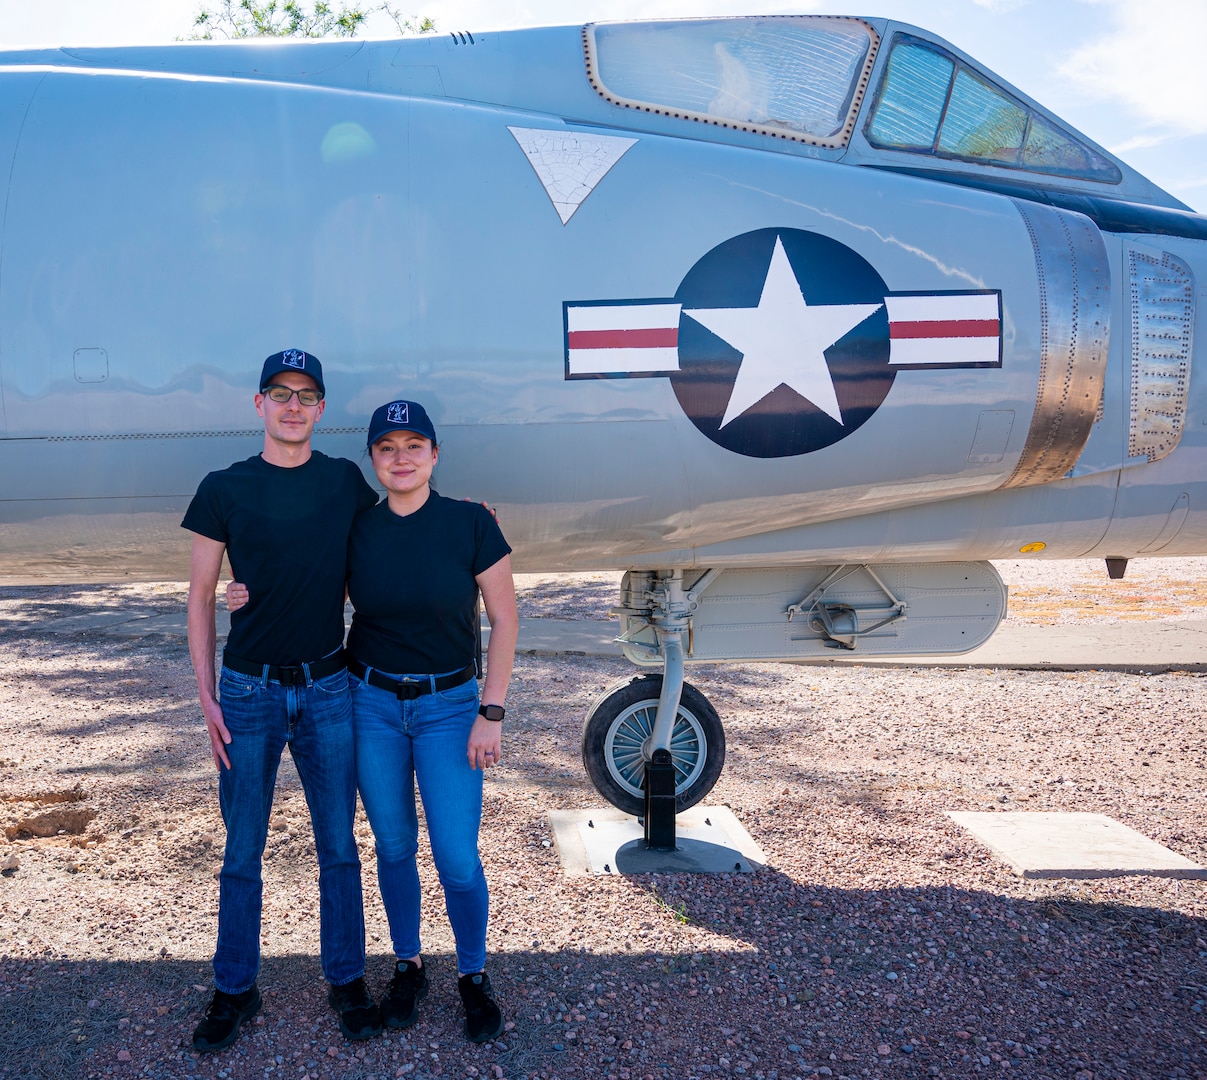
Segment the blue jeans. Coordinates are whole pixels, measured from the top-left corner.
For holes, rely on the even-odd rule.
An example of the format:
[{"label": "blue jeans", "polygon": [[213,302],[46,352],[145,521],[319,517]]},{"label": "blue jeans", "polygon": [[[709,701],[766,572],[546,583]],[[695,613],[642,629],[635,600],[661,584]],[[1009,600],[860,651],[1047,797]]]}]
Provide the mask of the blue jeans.
[{"label": "blue jeans", "polygon": [[319,869],[321,963],[325,978],[333,985],[343,985],[363,975],[365,963],[364,924],[359,857],[353,831],[356,795],[352,718],[346,670],[298,687],[239,674],[223,666],[219,687],[220,702],[231,739],[227,752],[233,768],[220,768],[219,798],[226,829],[225,855],[221,872],[218,941],[213,962],[216,989],[239,994],[254,985],[259,970],[262,897],[261,863],[266,841],[276,777],[283,748],[288,745],[303,787],[313,826]]},{"label": "blue jeans", "polygon": [[389,923],[395,956],[406,959],[420,953],[420,885],[417,867],[418,821],[415,793],[416,780],[421,794],[433,857],[445,897],[446,911],[456,939],[458,974],[470,974],[484,970],[488,903],[488,890],[478,850],[483,788],[483,772],[470,768],[467,757],[468,736],[477,715],[478,691],[474,678],[455,688],[409,700],[351,677],[356,742],[357,774],[361,797],[374,832],[379,884]]}]

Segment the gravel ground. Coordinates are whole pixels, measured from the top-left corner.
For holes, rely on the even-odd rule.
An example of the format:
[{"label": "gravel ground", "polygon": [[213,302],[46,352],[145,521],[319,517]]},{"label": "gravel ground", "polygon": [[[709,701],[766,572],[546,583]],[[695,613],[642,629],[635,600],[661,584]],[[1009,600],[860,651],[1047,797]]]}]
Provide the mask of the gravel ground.
[{"label": "gravel ground", "polygon": [[[563,876],[546,813],[601,805],[580,768],[581,719],[596,695],[632,670],[618,659],[522,656],[517,664],[502,765],[488,776],[482,850],[492,894],[490,971],[509,1022],[502,1039],[478,1048],[462,1039],[450,932],[425,852],[424,936],[434,982],[417,1027],[362,1044],[345,1043],[327,1006],[318,961],[316,866],[304,802],[293,768],[284,764],[265,863],[264,1010],[229,1051],[201,1058],[190,1051],[190,1033],[208,998],[222,832],[213,774],[183,640],[39,633],[37,620],[99,610],[168,611],[183,603],[179,584],[0,589],[0,924],[0,1077],[322,1078],[483,1077],[787,1080],[792,1077],[1207,1077],[1207,882],[1153,878],[1028,882],[1015,876],[943,815],[949,809],[1079,810],[1106,813],[1202,864],[1207,864],[1207,702],[1202,675],[774,665],[693,668],[689,675],[726,720],[728,767],[707,802],[728,804],[769,858],[755,875]],[[1041,622],[1207,617],[1207,559],[1133,565],[1123,582],[1108,582],[1101,563],[999,563],[1011,589],[1011,620]],[[615,574],[521,578],[522,610],[527,617],[599,618],[615,600]],[[373,872],[371,832],[360,818],[372,988],[389,976],[388,935]]]}]

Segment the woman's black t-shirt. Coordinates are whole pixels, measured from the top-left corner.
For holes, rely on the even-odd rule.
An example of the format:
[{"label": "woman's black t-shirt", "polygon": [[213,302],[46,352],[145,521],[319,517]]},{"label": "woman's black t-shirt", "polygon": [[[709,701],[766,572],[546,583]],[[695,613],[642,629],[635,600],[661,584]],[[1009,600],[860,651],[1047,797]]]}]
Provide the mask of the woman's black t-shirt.
[{"label": "woman's black t-shirt", "polygon": [[491,513],[479,504],[445,498],[433,492],[418,512],[403,517],[392,512],[385,500],[355,518],[348,547],[348,589],[355,612],[348,640],[348,653],[367,666],[392,674],[441,674],[462,669],[474,660],[476,636],[475,618],[477,591],[476,577],[512,551]]}]

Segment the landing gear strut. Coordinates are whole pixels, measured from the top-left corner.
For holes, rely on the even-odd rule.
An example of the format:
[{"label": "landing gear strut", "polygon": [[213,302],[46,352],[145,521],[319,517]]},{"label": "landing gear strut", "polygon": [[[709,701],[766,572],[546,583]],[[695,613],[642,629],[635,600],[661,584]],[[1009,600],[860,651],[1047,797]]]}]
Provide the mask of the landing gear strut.
[{"label": "landing gear strut", "polygon": [[649,625],[657,632],[657,653],[663,661],[663,675],[643,675],[612,685],[589,711],[583,734],[583,761],[593,784],[608,801],[623,811],[645,818],[645,844],[655,850],[675,849],[675,814],[699,802],[715,785],[724,765],[725,743],[721,722],[714,709],[697,689],[684,681],[684,637],[688,634],[695,593],[683,591],[682,571],[661,571],[644,594]]}]

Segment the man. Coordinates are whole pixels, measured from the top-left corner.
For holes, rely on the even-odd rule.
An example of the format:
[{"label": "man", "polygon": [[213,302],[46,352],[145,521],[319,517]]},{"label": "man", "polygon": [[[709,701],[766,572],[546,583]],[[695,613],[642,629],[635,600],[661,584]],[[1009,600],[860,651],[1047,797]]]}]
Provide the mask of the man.
[{"label": "man", "polygon": [[[285,350],[266,359],[254,401],[265,431],[263,453],[204,477],[181,525],[193,533],[188,611],[189,647],[216,769],[226,840],[220,883],[218,940],[213,960],[215,994],[192,1038],[195,1049],[207,1053],[233,1044],[241,1026],[261,1008],[258,978],[262,903],[261,865],[280,756],[288,744],[308,802],[319,864],[321,963],[344,1036],[361,1040],[381,1033],[380,1013],[364,986],[365,949],[360,864],[353,831],[356,789],[350,696],[342,642],[347,539],[354,515],[378,501],[356,464],[311,450],[311,435],[325,408],[322,369],[317,357],[299,350]],[[225,552],[236,579],[248,585],[252,601],[233,615],[219,682],[215,685],[215,592]]]}]

